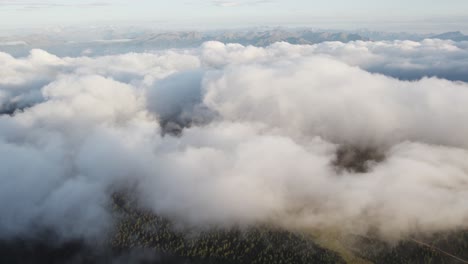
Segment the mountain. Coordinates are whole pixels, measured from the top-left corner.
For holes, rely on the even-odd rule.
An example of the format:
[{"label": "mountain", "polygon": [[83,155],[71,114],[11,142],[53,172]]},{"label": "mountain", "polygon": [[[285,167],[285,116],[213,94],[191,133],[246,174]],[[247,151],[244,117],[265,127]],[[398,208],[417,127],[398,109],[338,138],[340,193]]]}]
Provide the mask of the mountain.
[{"label": "mountain", "polygon": [[239,43],[244,45],[267,46],[277,42],[285,41],[294,44],[314,44],[329,41],[336,41],[345,42],[368,39],[355,33],[339,32],[315,31],[305,29],[301,30],[288,29],[258,30],[220,31],[203,32],[187,31],[155,32],[150,30],[134,31],[121,31],[110,29],[105,29],[101,31],[93,29],[87,34],[78,30],[74,30],[40,33],[15,37],[6,37],[0,38],[0,50],[16,56],[26,56],[31,48],[39,48],[60,56],[103,55],[130,52],[141,52],[153,50],[172,48],[191,48],[199,46],[204,42],[213,40],[228,43]]},{"label": "mountain", "polygon": [[401,40],[405,40],[420,41],[426,39],[437,39],[459,41],[468,41],[468,35],[464,35],[462,32],[458,31],[450,32],[446,32],[438,34],[424,34],[401,32],[385,32],[364,30],[361,30],[354,32],[358,35],[373,41],[386,41]]},{"label": "mountain", "polygon": [[438,39],[458,41],[468,41],[468,36],[459,31],[436,34],[419,34],[400,32],[386,32],[363,30],[352,32],[329,31],[306,29],[263,28],[257,29],[210,31],[159,31],[148,29],[129,28],[124,29],[108,28],[101,28],[79,29],[74,28],[56,29],[20,35],[0,37],[0,51],[9,53],[14,56],[27,56],[32,48],[39,48],[60,56],[79,56],[83,55],[94,56],[131,52],[141,52],[172,48],[192,48],[200,46],[204,42],[213,40],[225,43],[238,43],[244,45],[250,45],[262,47],[270,45],[276,42],[287,42],[293,44],[315,44],[330,41],[348,42],[353,41],[382,41],[407,40],[420,41],[426,39]]},{"label": "mountain", "polygon": [[432,38],[447,40],[460,41],[468,41],[468,35],[464,35],[463,33],[459,31],[454,31],[456,32],[448,32],[432,36]]}]

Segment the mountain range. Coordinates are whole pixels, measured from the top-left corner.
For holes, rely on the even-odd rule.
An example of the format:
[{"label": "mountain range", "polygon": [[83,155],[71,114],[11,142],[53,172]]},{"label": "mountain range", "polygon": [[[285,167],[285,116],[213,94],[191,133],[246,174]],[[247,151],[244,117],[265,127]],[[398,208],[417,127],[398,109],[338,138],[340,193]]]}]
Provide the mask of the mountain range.
[{"label": "mountain range", "polygon": [[434,38],[457,41],[468,41],[468,36],[458,31],[439,34],[422,34],[378,32],[363,30],[354,32],[324,31],[308,29],[259,29],[212,31],[203,32],[195,31],[175,31],[161,32],[132,28],[123,30],[111,28],[94,28],[89,30],[79,29],[73,29],[49,30],[44,32],[28,34],[20,36],[6,36],[0,37],[0,51],[6,52],[16,56],[26,56],[32,48],[39,48],[60,56],[77,56],[84,55],[93,56],[113,54],[128,52],[141,52],[171,48],[191,48],[199,46],[204,42],[213,40],[225,43],[238,43],[244,45],[250,45],[262,47],[283,41],[293,44],[313,44],[330,41],[338,41],[343,42],[371,40],[375,41],[388,40],[412,40],[417,41],[428,38]]}]

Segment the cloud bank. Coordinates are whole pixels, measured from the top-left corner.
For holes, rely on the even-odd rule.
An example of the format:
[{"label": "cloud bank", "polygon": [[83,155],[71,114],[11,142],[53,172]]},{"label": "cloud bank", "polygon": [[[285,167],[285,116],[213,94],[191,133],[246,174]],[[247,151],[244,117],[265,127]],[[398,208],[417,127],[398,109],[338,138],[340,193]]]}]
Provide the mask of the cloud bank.
[{"label": "cloud bank", "polygon": [[[113,228],[109,197],[116,191],[131,190],[143,206],[184,226],[203,228],[214,226],[245,226],[268,223],[294,230],[329,228],[360,234],[376,232],[384,238],[397,239],[416,233],[445,231],[468,227],[468,137],[468,83],[426,76],[408,81],[391,77],[394,68],[406,73],[414,70],[440,73],[456,67],[461,74],[466,71],[467,44],[447,41],[397,42],[379,42],[329,43],[307,46],[278,43],[265,48],[209,42],[197,49],[96,57],[61,58],[40,50],[33,50],[27,58],[16,58],[0,52],[0,178],[3,182],[0,186],[0,239],[32,235],[36,229],[52,229],[65,238],[98,238]],[[440,61],[434,60],[433,54],[438,54]]]}]

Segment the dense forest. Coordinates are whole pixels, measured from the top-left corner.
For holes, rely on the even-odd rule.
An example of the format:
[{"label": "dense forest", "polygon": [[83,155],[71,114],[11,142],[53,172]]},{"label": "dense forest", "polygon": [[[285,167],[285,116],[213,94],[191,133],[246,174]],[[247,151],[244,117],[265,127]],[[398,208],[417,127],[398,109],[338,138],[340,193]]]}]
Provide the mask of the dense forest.
[{"label": "dense forest", "polygon": [[462,231],[443,233],[402,241],[396,244],[390,244],[375,238],[358,236],[336,239],[331,233],[329,238],[326,233],[320,235],[299,233],[265,225],[256,227],[243,228],[192,230],[178,228],[169,220],[139,208],[135,202],[127,196],[116,193],[113,197],[113,210],[117,223],[114,231],[103,244],[91,246],[83,241],[53,242],[58,241],[52,232],[44,232],[30,240],[20,239],[0,242],[0,263],[168,263],[189,263],[200,264],[204,263],[215,264],[222,263],[233,264],[238,263],[267,264],[308,263],[377,263],[381,264],[400,263],[436,263],[446,264],[467,263],[464,259],[468,259],[468,231]]}]

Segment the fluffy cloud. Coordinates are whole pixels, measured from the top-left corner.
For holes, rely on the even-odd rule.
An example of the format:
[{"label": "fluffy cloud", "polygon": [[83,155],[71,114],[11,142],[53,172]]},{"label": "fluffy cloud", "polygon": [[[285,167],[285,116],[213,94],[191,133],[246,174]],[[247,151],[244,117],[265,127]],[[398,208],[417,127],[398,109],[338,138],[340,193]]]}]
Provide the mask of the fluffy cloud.
[{"label": "fluffy cloud", "polygon": [[221,65],[225,63],[234,63],[270,61],[274,58],[296,58],[317,55],[329,56],[335,58],[352,66],[357,66],[371,72],[384,74],[395,78],[407,80],[415,80],[425,77],[437,77],[451,80],[468,81],[468,42],[455,42],[447,40],[427,39],[421,42],[409,41],[354,41],[346,43],[338,42],[325,42],[314,45],[294,45],[284,42],[277,43],[265,48],[259,48],[250,46],[244,47],[238,44],[232,44],[224,45],[218,42],[211,42],[205,43],[203,57],[208,65]]},{"label": "fluffy cloud", "polygon": [[[100,57],[60,58],[36,49],[26,58],[15,58],[0,52],[0,108],[6,113],[0,116],[0,208],[4,216],[0,220],[0,238],[31,234],[37,228],[51,228],[66,237],[96,238],[111,227],[112,218],[108,209],[112,192],[132,190],[142,206],[182,224],[194,227],[244,225],[270,223],[293,229],[333,228],[362,234],[375,229],[384,237],[397,239],[415,232],[434,232],[467,227],[468,210],[465,204],[468,197],[468,124],[468,87],[467,83],[434,78],[406,81],[371,72],[388,64],[404,69],[408,60],[427,69],[449,67],[467,53],[463,43],[427,41],[423,42],[359,42],[347,44],[331,43],[308,46],[296,46],[280,42],[267,48],[245,47],[237,44],[205,43],[200,49]],[[166,122],[174,122],[179,127],[177,136],[164,133]],[[435,65],[429,58],[434,53],[440,53],[441,62]]]},{"label": "fluffy cloud", "polygon": [[468,42],[455,42],[447,40],[431,39],[427,39],[420,42],[410,41],[376,42],[366,42],[358,41],[345,44],[337,42],[332,44],[317,44],[315,52],[328,54],[346,62],[351,65],[359,66],[372,72],[382,73],[396,78],[410,80],[416,80],[426,76],[433,76],[453,80],[468,81],[468,66],[466,62],[468,57]]},{"label": "fluffy cloud", "polygon": [[18,108],[23,108],[42,100],[39,91],[43,86],[52,81],[60,74],[98,74],[140,87],[142,82],[148,86],[167,76],[181,71],[211,68],[222,68],[228,65],[251,63],[268,63],[274,60],[280,60],[293,59],[318,55],[323,56],[328,56],[352,66],[356,66],[369,72],[378,73],[404,80],[418,80],[424,77],[437,77],[455,81],[468,81],[468,42],[456,42],[444,40],[429,39],[419,42],[410,41],[374,42],[367,42],[359,41],[346,43],[336,42],[329,42],[313,45],[293,45],[286,43],[277,43],[265,48],[261,48],[250,46],[245,47],[239,44],[225,44],[218,42],[207,42],[200,49],[162,51],[151,53],[132,53],[110,56],[95,57],[59,58],[41,50],[32,50],[29,56],[24,58],[15,58],[5,53],[0,53],[0,112],[11,112]]},{"label": "fluffy cloud", "polygon": [[416,140],[428,143],[468,147],[468,142],[465,135],[468,131],[468,127],[459,121],[468,118],[468,111],[464,111],[468,96],[467,84],[437,79],[422,79],[416,82],[401,81],[381,75],[375,75],[335,60],[324,57],[313,56],[305,58],[280,60],[261,65],[254,63],[242,64],[211,75],[205,79],[206,93],[204,99],[204,103],[217,111],[225,118],[231,120],[246,120],[265,123],[287,131],[289,136],[304,137],[317,135],[336,143],[381,146],[391,145],[404,140]]}]

